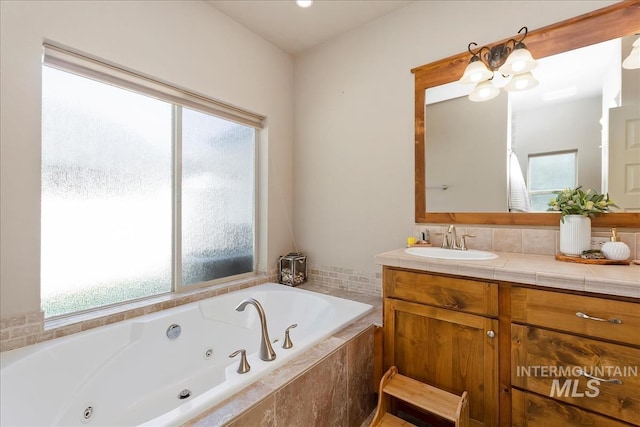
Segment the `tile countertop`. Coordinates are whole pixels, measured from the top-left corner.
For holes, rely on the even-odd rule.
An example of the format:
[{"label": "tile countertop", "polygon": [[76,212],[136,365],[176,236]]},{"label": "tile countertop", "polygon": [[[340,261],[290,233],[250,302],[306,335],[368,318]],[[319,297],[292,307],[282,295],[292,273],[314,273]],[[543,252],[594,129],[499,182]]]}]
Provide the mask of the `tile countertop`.
[{"label": "tile countertop", "polygon": [[485,279],[506,281],[560,289],[590,292],[618,296],[640,298],[640,265],[594,265],[557,261],[553,256],[500,252],[493,252],[499,255],[497,259],[482,261],[445,260],[415,256],[406,253],[403,248],[379,254],[375,258],[376,263],[381,265]]}]

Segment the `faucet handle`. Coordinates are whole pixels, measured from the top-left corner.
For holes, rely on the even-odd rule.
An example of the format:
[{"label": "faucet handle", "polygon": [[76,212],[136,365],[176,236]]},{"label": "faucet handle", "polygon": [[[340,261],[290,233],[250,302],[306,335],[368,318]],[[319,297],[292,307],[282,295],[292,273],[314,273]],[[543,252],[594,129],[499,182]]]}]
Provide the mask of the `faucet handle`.
[{"label": "faucet handle", "polygon": [[462,236],[461,234],[460,246],[459,250],[466,250],[468,249],[466,245],[466,238],[468,237],[473,238],[477,237],[475,235],[467,234],[463,234]]},{"label": "faucet handle", "polygon": [[244,349],[239,349],[228,356],[231,358],[236,357],[239,353],[241,356],[239,366],[237,370],[238,373],[243,374],[249,372],[251,368],[247,360],[246,354],[246,350]]},{"label": "faucet handle", "polygon": [[296,328],[298,324],[291,324],[285,331],[285,336],[282,348],[287,349],[292,348],[293,344],[290,338],[290,329]]}]

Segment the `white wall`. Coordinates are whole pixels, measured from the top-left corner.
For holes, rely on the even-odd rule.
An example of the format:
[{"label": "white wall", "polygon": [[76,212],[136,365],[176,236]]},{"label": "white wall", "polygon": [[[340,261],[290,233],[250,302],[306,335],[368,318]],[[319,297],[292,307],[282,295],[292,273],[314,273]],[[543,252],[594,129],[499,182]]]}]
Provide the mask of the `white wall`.
[{"label": "white wall", "polygon": [[368,272],[379,271],[373,260],[375,254],[403,246],[406,237],[412,234],[414,222],[414,94],[412,68],[464,51],[472,40],[482,45],[512,36],[524,25],[534,29],[609,5],[609,1],[417,1],[397,11],[303,54],[295,60],[294,197],[294,230],[298,247],[309,255],[309,261],[312,265],[341,267]]},{"label": "white wall", "polygon": [[41,48],[43,40],[48,39],[94,55],[137,71],[267,116],[267,129],[261,133],[259,170],[263,174],[260,184],[262,192],[269,187],[269,200],[260,200],[260,216],[265,226],[260,227],[259,268],[274,268],[278,256],[291,250],[291,235],[286,212],[290,214],[292,202],[292,99],[293,63],[292,58],[201,1],[4,1],[0,3],[0,58],[1,64],[0,133],[0,308],[2,318],[40,310],[39,283],[40,235],[40,144]]}]

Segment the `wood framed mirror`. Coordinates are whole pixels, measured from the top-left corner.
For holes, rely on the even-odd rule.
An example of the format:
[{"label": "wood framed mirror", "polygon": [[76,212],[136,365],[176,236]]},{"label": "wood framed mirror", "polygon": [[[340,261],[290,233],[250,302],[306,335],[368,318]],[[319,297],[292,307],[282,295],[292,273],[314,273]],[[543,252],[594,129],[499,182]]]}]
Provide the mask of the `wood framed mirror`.
[{"label": "wood framed mirror", "polygon": [[[559,224],[559,217],[557,213],[457,212],[429,212],[426,202],[425,155],[425,93],[426,89],[456,81],[460,78],[470,58],[470,53],[465,52],[412,69],[415,80],[415,223],[449,223],[548,226],[555,226]],[[538,59],[620,37],[624,37],[640,33],[640,0],[627,0],[598,10],[529,32],[526,38],[527,47],[534,57]],[[592,225],[606,227],[616,226],[623,227],[640,227],[640,213],[628,212],[616,212],[615,210],[604,215],[599,215],[592,219]],[[504,39],[488,46],[505,43],[508,39]]]}]

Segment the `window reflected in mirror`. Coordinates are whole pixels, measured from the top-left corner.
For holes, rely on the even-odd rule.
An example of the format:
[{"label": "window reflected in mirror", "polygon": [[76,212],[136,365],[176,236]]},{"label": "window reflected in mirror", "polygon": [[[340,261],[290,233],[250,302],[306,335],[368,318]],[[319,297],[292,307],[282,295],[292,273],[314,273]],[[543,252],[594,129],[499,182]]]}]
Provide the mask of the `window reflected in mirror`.
[{"label": "window reflected in mirror", "polygon": [[528,157],[528,176],[527,182],[530,182],[528,194],[525,193],[523,197],[529,197],[531,211],[546,211],[550,200],[555,197],[554,192],[561,191],[567,188],[573,188],[577,186],[577,150],[573,150],[568,152],[533,154]]}]

